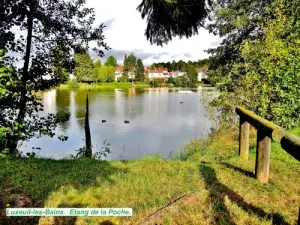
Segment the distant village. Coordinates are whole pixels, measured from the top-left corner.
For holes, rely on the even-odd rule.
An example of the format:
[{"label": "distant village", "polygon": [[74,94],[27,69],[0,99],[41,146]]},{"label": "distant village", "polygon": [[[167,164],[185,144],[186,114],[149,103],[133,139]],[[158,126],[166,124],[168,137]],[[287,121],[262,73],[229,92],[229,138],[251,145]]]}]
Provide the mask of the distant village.
[{"label": "distant village", "polygon": [[[149,80],[158,80],[164,82],[165,82],[171,77],[176,78],[181,77],[186,75],[186,72],[180,71],[179,70],[175,71],[168,71],[168,69],[166,68],[158,67],[153,69],[147,68],[144,69],[144,73],[145,77],[149,78]],[[208,68],[209,67],[205,66],[201,68],[196,68],[196,70],[198,74],[198,80],[199,82],[206,78],[207,78],[207,74]],[[119,79],[123,76],[124,66],[118,66],[117,68],[116,66],[115,77],[115,81],[119,81]],[[135,74],[133,73],[129,73],[127,78],[134,80],[135,78]]]}]

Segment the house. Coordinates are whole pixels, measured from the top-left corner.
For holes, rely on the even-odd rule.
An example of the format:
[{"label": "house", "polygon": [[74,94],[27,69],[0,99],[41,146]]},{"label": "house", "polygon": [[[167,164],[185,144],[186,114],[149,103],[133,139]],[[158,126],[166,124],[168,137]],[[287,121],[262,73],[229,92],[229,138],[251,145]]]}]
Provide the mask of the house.
[{"label": "house", "polygon": [[163,80],[166,81],[170,76],[167,68],[156,68],[153,70],[148,70],[148,78],[151,80],[155,79],[159,80]]},{"label": "house", "polygon": [[201,80],[207,78],[207,75],[208,67],[206,66],[201,68],[196,68],[196,70],[198,74],[198,81],[203,81]]},{"label": "house", "polygon": [[123,66],[118,66],[117,68],[116,66],[115,75],[115,81],[119,81],[118,80],[123,74]]}]

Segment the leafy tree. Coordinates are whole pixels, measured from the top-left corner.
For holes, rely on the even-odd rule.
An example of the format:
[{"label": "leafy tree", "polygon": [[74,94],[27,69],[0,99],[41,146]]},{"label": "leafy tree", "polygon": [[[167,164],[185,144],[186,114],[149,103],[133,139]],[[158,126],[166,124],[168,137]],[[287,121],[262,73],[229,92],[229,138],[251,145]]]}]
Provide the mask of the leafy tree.
[{"label": "leafy tree", "polygon": [[93,63],[92,62],[91,58],[87,51],[82,47],[80,45],[80,49],[75,52],[74,56],[75,66],[74,73],[78,82],[83,82],[81,81],[88,82],[92,82],[94,77],[95,72]]},{"label": "leafy tree", "polygon": [[95,82],[99,81],[100,73],[100,69],[102,65],[102,63],[100,59],[96,60],[93,64],[94,70],[92,78],[94,82]]},{"label": "leafy tree", "polygon": [[95,66],[93,67],[99,69],[102,65],[102,63],[100,59],[99,59],[95,61],[93,65]]},{"label": "leafy tree", "polygon": [[115,57],[111,56],[110,55],[105,63],[105,66],[110,66],[117,67],[117,59]]},{"label": "leafy tree", "polygon": [[133,54],[135,53],[131,53],[128,57],[127,59],[128,65],[128,69],[129,75],[133,75],[135,71],[135,68],[137,59],[135,55]]},{"label": "leafy tree", "polygon": [[59,45],[52,50],[51,55],[53,66],[52,72],[54,73],[58,80],[56,80],[60,83],[64,83],[69,79],[69,75],[71,72],[72,71],[74,62],[71,60],[70,59],[70,55],[67,48],[65,46]]},{"label": "leafy tree", "polygon": [[[299,123],[299,65],[299,42],[299,0],[277,0],[273,1],[251,0],[234,1],[230,0],[221,0],[215,2],[212,22],[207,26],[209,31],[224,38],[220,46],[214,49],[207,50],[211,55],[209,73],[216,82],[224,82],[219,99],[214,101],[213,105],[219,105],[225,113],[224,101],[230,101],[235,105],[239,104],[251,109],[256,113],[284,127],[289,127]],[[164,1],[144,0],[138,8],[143,18],[147,16],[147,25],[146,36],[151,43],[160,44],[167,43],[172,37],[183,33],[188,30],[197,30],[200,26],[193,24],[198,15],[205,15],[202,10],[208,11],[203,0],[201,10],[196,12],[189,10],[189,15],[184,14],[186,9],[182,4],[188,4],[193,5],[202,1],[182,1],[178,0]],[[184,63],[177,62],[180,70],[188,69]],[[186,16],[180,25],[176,27],[181,16]],[[188,31],[186,37],[190,37],[193,33]],[[194,21],[191,23],[184,23],[190,19]],[[197,66],[202,66],[202,62]]]},{"label": "leafy tree", "polygon": [[[101,46],[108,50],[108,46],[103,42],[104,38],[103,33],[103,24],[95,28],[93,26],[94,17],[95,17],[93,9],[83,7],[85,6],[85,0],[75,0],[71,1],[63,0],[45,0],[41,1],[35,0],[17,0],[13,1],[2,1],[0,9],[0,49],[6,49],[11,55],[4,58],[6,65],[14,65],[16,69],[13,70],[11,78],[14,82],[5,84],[8,91],[0,96],[0,125],[9,129],[9,137],[7,141],[6,146],[12,154],[16,152],[18,142],[30,139],[35,136],[46,135],[53,137],[53,131],[57,123],[57,115],[50,114],[46,117],[40,117],[38,113],[43,107],[40,101],[34,93],[57,85],[62,83],[60,73],[51,71],[56,66],[50,53],[55,49],[60,48],[64,45],[64,51],[69,53],[79,44],[84,44],[87,48],[89,41],[96,41],[98,47],[94,49],[100,56],[104,55]],[[46,81],[42,76],[48,75],[53,79]],[[16,67],[20,62],[24,65],[19,69]],[[20,30],[26,32],[20,34]]]},{"label": "leafy tree", "polygon": [[175,86],[178,87],[182,87],[183,86],[182,79],[179,77],[175,79]]},{"label": "leafy tree", "polygon": [[124,64],[123,71],[123,75],[126,79],[127,80],[128,79],[129,67],[129,63],[127,55],[125,53],[124,59],[124,61],[123,66]]},{"label": "leafy tree", "polygon": [[136,63],[135,70],[135,76],[137,77],[135,77],[137,81],[144,81],[145,78],[144,73],[144,67],[143,63],[141,59],[138,59]]},{"label": "leafy tree", "polygon": [[163,0],[159,1],[155,0],[143,0],[137,9],[140,12],[143,19],[147,17],[147,27],[145,33],[148,40],[153,44],[162,45],[167,43],[172,40],[172,36],[186,37],[190,37],[193,35],[198,34],[198,29],[204,25],[204,21],[207,17],[209,13],[209,7],[212,2],[211,0],[207,1],[203,0]]},{"label": "leafy tree", "polygon": [[[212,75],[218,78],[218,74],[223,74],[222,80],[225,84],[220,95],[219,99],[214,101],[220,108],[225,109],[222,103],[226,100],[236,105],[242,105],[252,110],[259,115],[277,124],[288,128],[300,123],[300,99],[300,74],[299,41],[299,18],[300,8],[296,1],[276,0],[263,5],[258,9],[249,7],[250,12],[242,9],[243,4],[230,4],[218,11],[217,24],[220,30],[225,30],[224,26],[232,29],[227,31],[227,37],[223,42],[222,48],[216,50],[215,60],[221,62],[223,66],[215,66]],[[232,15],[228,19],[228,14],[223,13],[232,11],[237,11],[243,19],[238,22]],[[251,6],[258,6],[258,1],[251,2]],[[224,49],[228,50],[226,60]],[[233,42],[235,39],[240,41]],[[256,14],[252,14],[255,10]]]},{"label": "leafy tree", "polygon": [[172,77],[169,77],[167,81],[168,83],[176,85],[175,79],[171,76]]},{"label": "leafy tree", "polygon": [[99,70],[99,80],[102,82],[110,82],[114,81],[115,77],[115,67],[111,66],[101,66]]},{"label": "leafy tree", "polygon": [[190,87],[196,87],[197,82],[198,78],[198,73],[196,71],[194,66],[192,65],[188,65],[187,67],[187,71],[186,75],[187,73],[188,85]]}]

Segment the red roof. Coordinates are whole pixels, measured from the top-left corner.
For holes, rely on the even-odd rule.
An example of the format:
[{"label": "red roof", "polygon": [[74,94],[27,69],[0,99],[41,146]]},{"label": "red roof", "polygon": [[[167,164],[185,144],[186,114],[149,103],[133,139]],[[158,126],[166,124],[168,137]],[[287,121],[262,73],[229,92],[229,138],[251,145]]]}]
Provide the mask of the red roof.
[{"label": "red roof", "polygon": [[116,71],[119,72],[123,72],[124,67],[122,66],[118,66],[117,68],[116,66]]},{"label": "red roof", "polygon": [[166,68],[156,68],[153,70],[149,70],[148,73],[159,73],[168,72],[168,69]]}]

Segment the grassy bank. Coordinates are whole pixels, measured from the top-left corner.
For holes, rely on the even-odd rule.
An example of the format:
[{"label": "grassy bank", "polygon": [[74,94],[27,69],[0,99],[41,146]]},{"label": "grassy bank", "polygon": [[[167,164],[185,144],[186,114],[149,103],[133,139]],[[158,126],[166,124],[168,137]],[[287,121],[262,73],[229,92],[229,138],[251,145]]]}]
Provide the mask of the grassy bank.
[{"label": "grassy bank", "polygon": [[[170,160],[164,160],[151,156],[136,160],[106,162],[86,159],[78,160],[24,159],[14,159],[4,158],[0,159],[0,204],[3,209],[8,204],[15,207],[18,196],[23,195],[29,196],[33,201],[33,206],[46,207],[129,207],[134,209],[134,216],[126,218],[108,217],[52,217],[40,218],[39,224],[137,224],[144,222],[143,224],[194,224],[296,224],[300,199],[300,163],[283,151],[278,144],[272,144],[270,176],[271,180],[268,184],[262,184],[253,178],[255,161],[255,136],[252,132],[250,159],[246,162],[240,160],[237,154],[238,150],[237,133],[233,131],[220,131],[213,133],[209,140],[195,140],[186,145],[184,152]],[[9,224],[18,224],[16,219],[3,222]],[[300,128],[293,130],[295,134],[300,135]]]},{"label": "grassy bank", "polygon": [[[72,85],[67,84],[63,84],[59,86],[59,89],[80,89],[84,90],[93,89],[91,90],[98,89],[105,89],[124,88],[130,88],[132,87],[132,83],[130,82],[113,82],[111,83],[101,83],[95,84],[79,83],[75,86],[77,87],[72,87]],[[134,87],[139,88],[145,88],[152,87],[151,85],[144,82],[136,82],[135,84],[134,82]],[[199,82],[198,84],[197,82],[197,87],[201,86],[206,87],[212,87],[208,84],[204,84],[203,82]],[[172,84],[167,83],[163,83],[162,82],[161,87],[174,87],[174,85]]]},{"label": "grassy bank", "polygon": [[[84,89],[82,90],[91,89],[105,89],[124,88],[128,88],[132,87],[132,83],[130,82],[114,82],[110,83],[104,83],[92,84],[82,83],[78,83],[78,86],[73,89]],[[135,85],[136,88],[145,88],[150,87],[150,85],[143,82],[136,82]],[[72,87],[71,85],[67,84],[63,84],[59,86],[59,89],[71,89]]]}]

